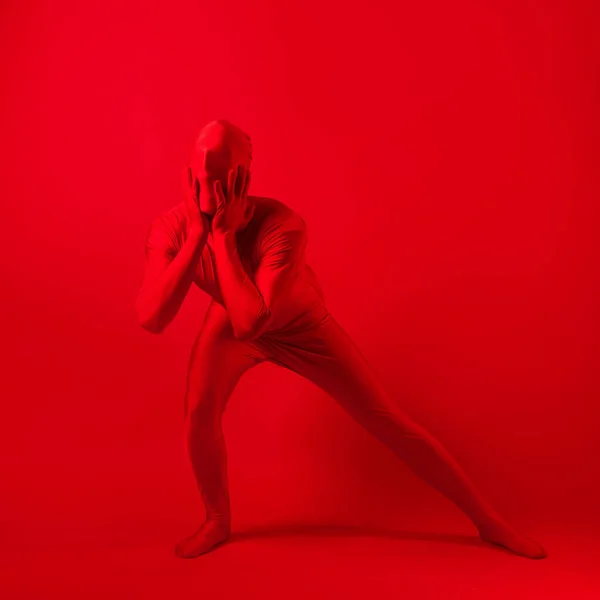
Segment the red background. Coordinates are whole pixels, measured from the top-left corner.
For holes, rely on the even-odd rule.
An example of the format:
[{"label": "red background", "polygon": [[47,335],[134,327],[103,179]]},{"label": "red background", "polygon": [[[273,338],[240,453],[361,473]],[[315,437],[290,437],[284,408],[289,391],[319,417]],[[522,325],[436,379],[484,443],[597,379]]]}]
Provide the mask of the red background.
[{"label": "red background", "polygon": [[[526,527],[542,521],[588,527],[600,500],[598,483],[600,448],[598,197],[599,192],[598,15],[594,2],[541,1],[447,2],[261,2],[82,3],[2,2],[0,26],[2,84],[0,126],[3,354],[1,441],[1,518],[11,539],[26,539],[32,527],[65,538],[86,531],[137,531],[149,538],[162,524],[177,535],[189,533],[203,515],[181,436],[187,358],[209,300],[195,288],[164,335],[152,336],[137,325],[133,305],[142,272],[144,239],[152,218],[182,200],[181,175],[193,137],[209,119],[227,117],[253,135],[254,157],[252,193],[276,197],[300,212],[309,226],[308,259],[322,282],[330,309],[375,367],[397,404],[438,436],[502,513]],[[235,527],[276,522],[360,523],[392,527],[418,523],[436,530],[438,518],[459,513],[344,414],[331,398],[295,375],[265,363],[247,374],[233,393],[225,419]],[[458,527],[470,532],[466,516]]]}]

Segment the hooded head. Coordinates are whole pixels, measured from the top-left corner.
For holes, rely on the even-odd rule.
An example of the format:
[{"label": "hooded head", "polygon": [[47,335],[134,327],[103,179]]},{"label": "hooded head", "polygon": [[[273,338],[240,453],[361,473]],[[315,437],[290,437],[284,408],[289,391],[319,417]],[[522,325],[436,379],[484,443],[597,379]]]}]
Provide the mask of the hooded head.
[{"label": "hooded head", "polygon": [[252,155],[252,145],[250,137],[238,127],[224,118],[209,122],[201,131],[195,142],[190,163],[193,177],[197,177],[200,184],[200,210],[208,214],[214,214],[217,205],[214,187],[215,182],[220,180],[224,193],[227,193],[227,184],[229,170],[241,165],[249,169],[251,165]]}]

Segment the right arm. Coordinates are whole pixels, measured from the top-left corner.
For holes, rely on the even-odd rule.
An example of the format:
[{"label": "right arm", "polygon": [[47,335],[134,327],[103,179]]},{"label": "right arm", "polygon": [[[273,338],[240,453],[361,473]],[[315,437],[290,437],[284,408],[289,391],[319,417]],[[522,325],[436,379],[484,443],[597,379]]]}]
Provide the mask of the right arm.
[{"label": "right arm", "polygon": [[134,304],[138,321],[143,328],[152,333],[160,334],[174,318],[179,310],[194,279],[195,270],[204,248],[210,226],[198,207],[199,186],[197,180],[186,202],[189,219],[187,238],[179,252],[175,252],[170,246],[165,236],[160,234],[156,221],[149,233],[146,250],[146,261],[143,279]]}]

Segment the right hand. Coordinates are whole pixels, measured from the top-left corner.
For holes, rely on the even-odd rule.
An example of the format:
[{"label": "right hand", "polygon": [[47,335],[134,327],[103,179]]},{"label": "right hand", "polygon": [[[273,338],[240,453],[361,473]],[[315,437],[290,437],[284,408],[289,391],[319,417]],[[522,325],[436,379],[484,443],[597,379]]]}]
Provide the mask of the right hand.
[{"label": "right hand", "polygon": [[185,204],[188,218],[188,235],[191,235],[201,240],[205,240],[208,235],[210,229],[210,225],[205,215],[201,212],[199,207],[200,189],[200,184],[198,178],[194,177],[191,168],[188,167],[188,187]]}]

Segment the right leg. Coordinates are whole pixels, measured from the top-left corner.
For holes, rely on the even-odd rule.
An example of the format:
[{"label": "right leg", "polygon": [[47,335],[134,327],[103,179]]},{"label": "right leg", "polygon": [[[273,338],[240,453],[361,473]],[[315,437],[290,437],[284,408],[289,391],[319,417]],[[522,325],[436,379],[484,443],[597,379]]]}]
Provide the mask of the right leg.
[{"label": "right leg", "polygon": [[476,525],[482,538],[504,546],[519,554],[534,558],[545,557],[545,550],[536,542],[522,535],[507,524],[481,494],[459,464],[442,444],[425,428],[412,420],[390,397],[373,370],[353,341],[332,316],[328,315],[323,321],[303,332],[278,336],[269,340],[271,361],[292,370],[311,381],[333,397],[355,420],[389,448],[413,470],[415,474],[456,504]]},{"label": "right leg", "polygon": [[186,444],[193,470],[206,509],[206,519],[199,530],[176,546],[176,554],[181,557],[192,558],[208,551],[217,544],[227,539],[230,531],[230,510],[227,475],[227,456],[221,421],[226,404],[238,381],[246,370],[264,360],[263,355],[255,344],[235,339],[226,310],[216,302],[211,302],[201,330],[193,346],[189,363],[185,404],[185,428]]}]

